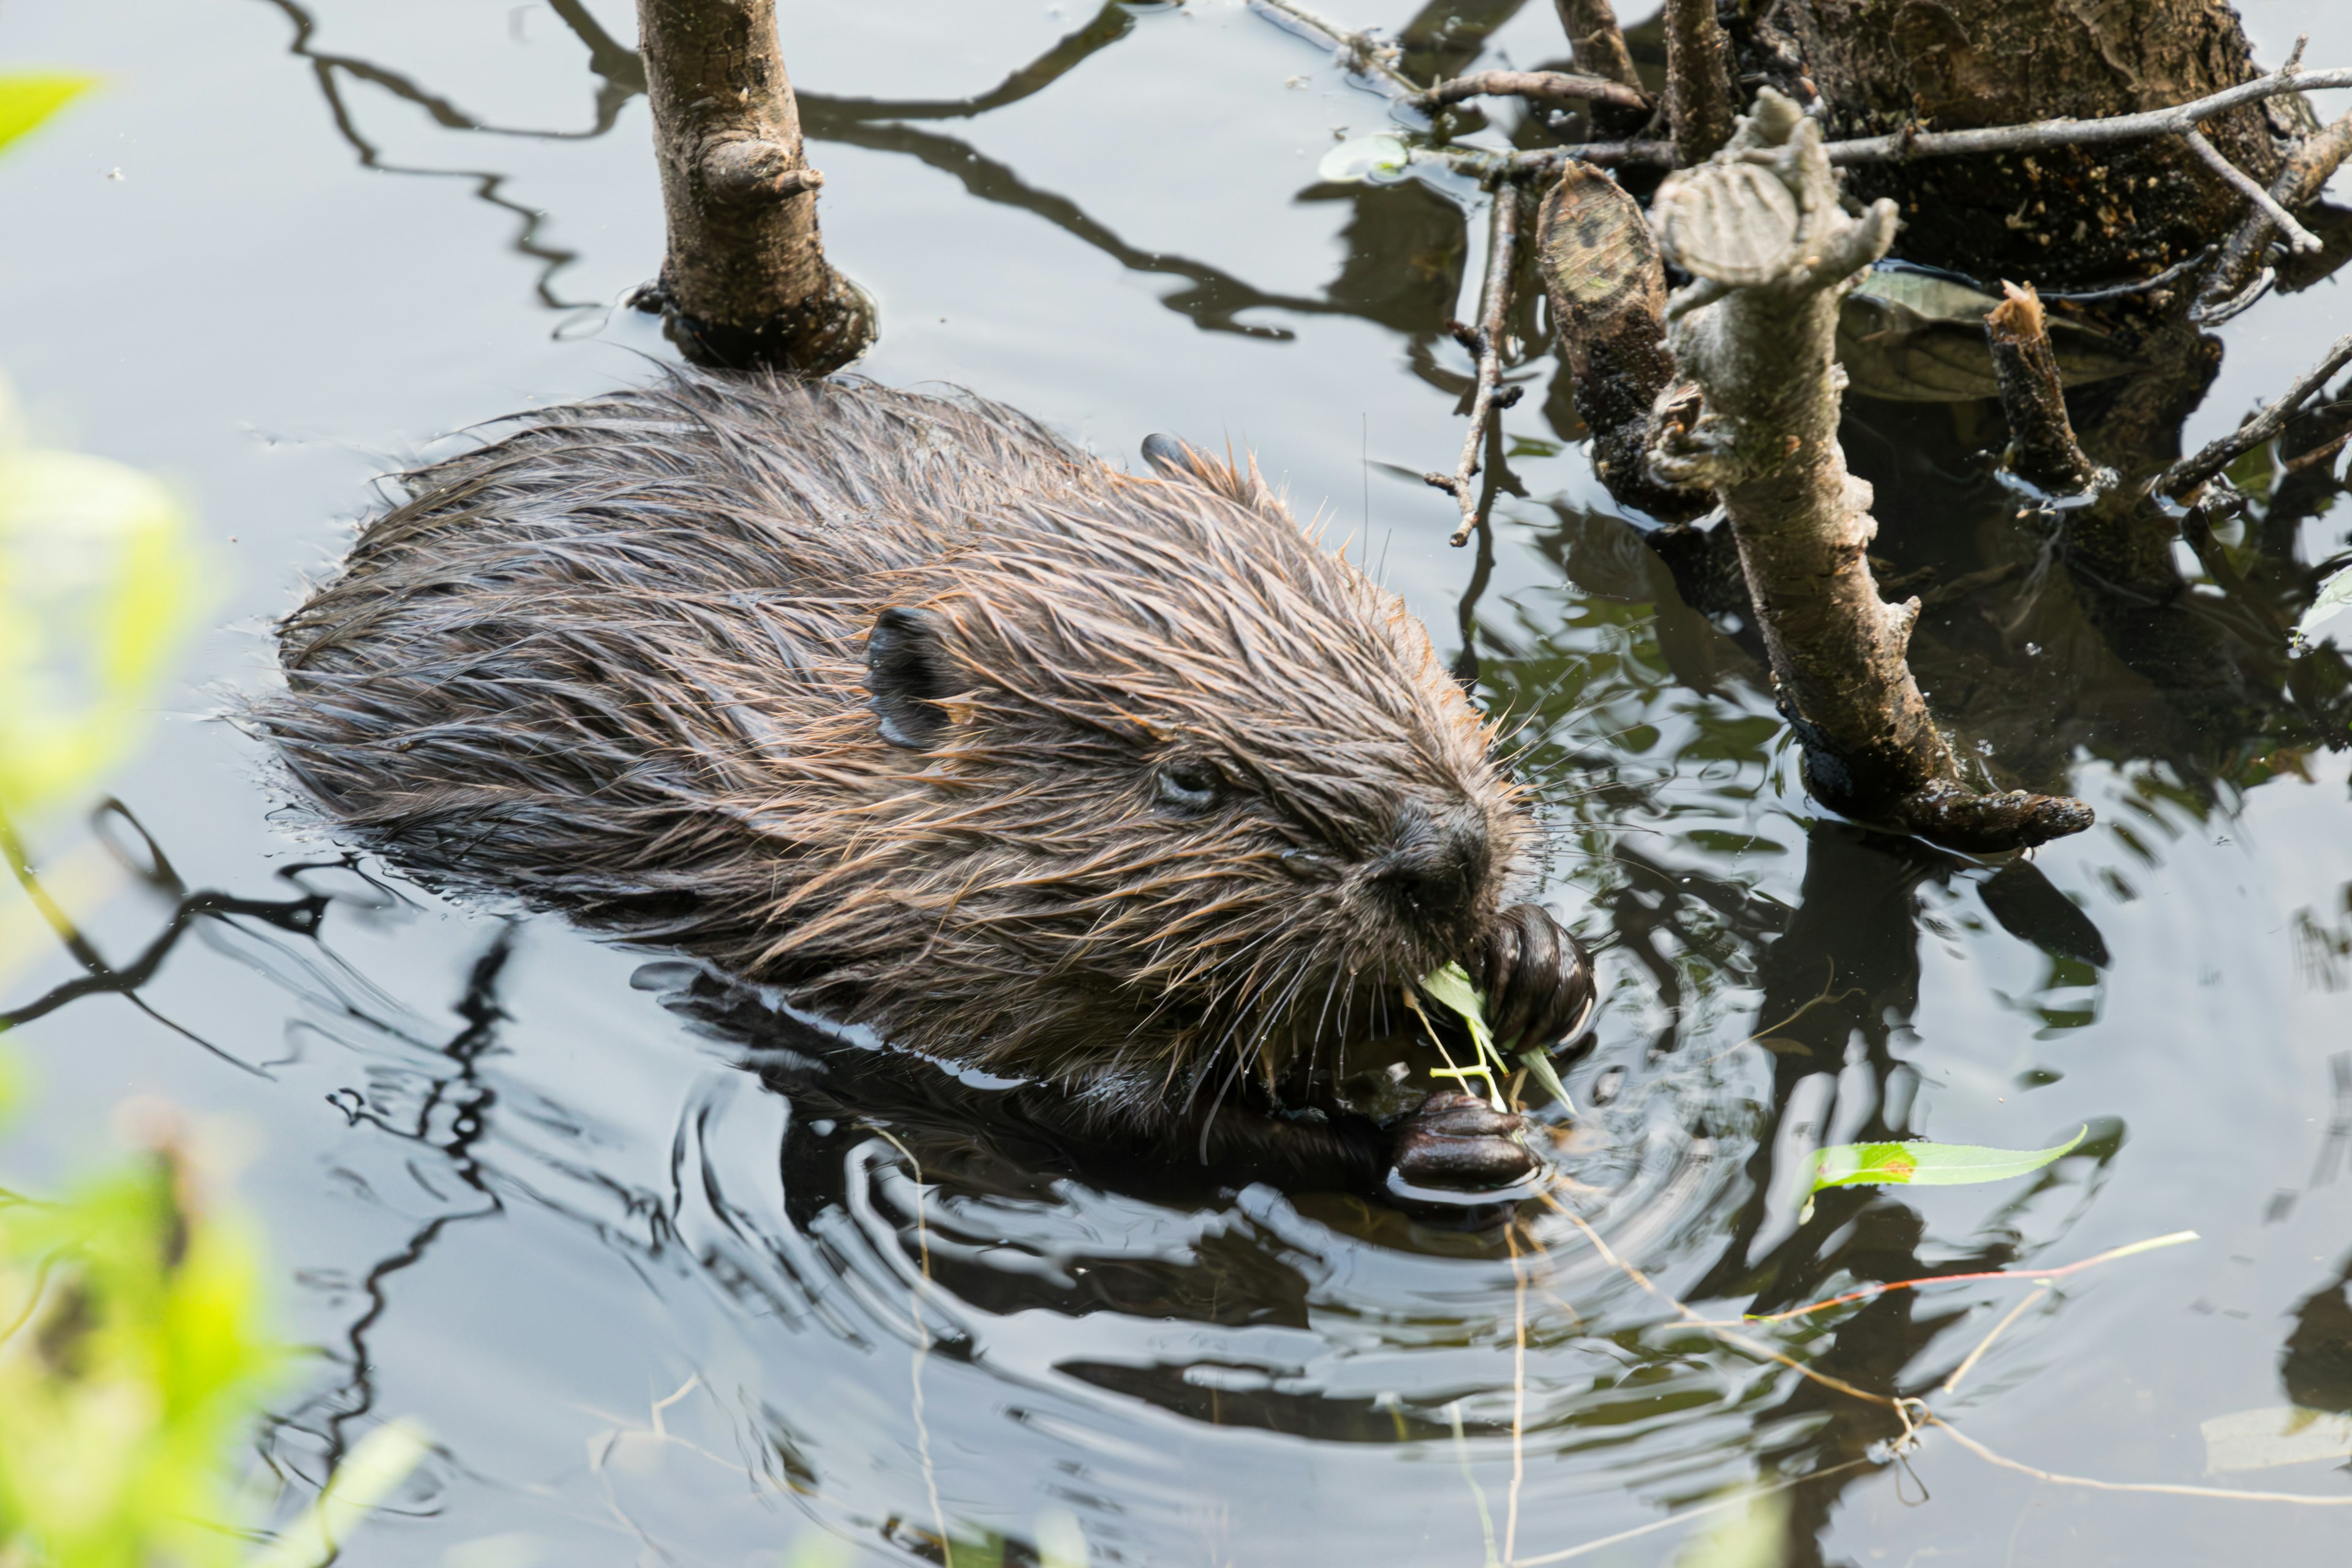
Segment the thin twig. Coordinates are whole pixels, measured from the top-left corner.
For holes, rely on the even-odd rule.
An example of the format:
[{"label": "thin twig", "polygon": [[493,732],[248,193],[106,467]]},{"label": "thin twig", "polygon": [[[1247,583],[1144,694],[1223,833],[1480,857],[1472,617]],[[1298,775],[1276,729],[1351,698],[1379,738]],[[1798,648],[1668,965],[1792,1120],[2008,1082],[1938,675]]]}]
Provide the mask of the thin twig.
[{"label": "thin twig", "polygon": [[2286,237],[2292,249],[2314,253],[2325,247],[2319,238],[2299,224],[2271,193],[2233,164],[2196,129],[2181,132],[2180,140],[2219,176],[2241,193]]},{"label": "thin twig", "polygon": [[1453,494],[1458,503],[1462,521],[1448,541],[1455,548],[1465,544],[1480,522],[1478,491],[1472,482],[1480,468],[1478,455],[1485,439],[1489,420],[1517,397],[1498,395],[1523,200],[1517,183],[1505,181],[1495,191],[1495,216],[1485,285],[1483,318],[1478,330],[1464,339],[1476,354],[1476,384],[1470,412],[1470,428],[1454,474],[1424,473],[1424,482]]},{"label": "thin twig", "polygon": [[1827,143],[1831,163],[1839,165],[1906,161],[1910,158],[1993,152],[2009,152],[2131,141],[2190,132],[2200,121],[2228,110],[2286,93],[2352,86],[2352,68],[2307,72],[2286,68],[2183,104],[2130,114],[2092,119],[2055,118],[2020,124],[1946,132],[1909,132]]},{"label": "thin twig", "polygon": [[[2128,142],[2189,132],[2201,121],[2229,109],[2290,92],[2352,87],[2352,67],[2320,71],[2275,73],[2193,101],[2166,109],[2095,119],[2053,119],[2019,124],[1948,132],[1911,132],[1825,142],[1825,150],[1833,166],[1908,162],[1912,159]],[[1473,149],[1417,149],[1415,158],[1443,163],[1480,176],[1510,175],[1538,178],[1553,174],[1570,158],[1610,166],[1640,165],[1673,167],[1675,149],[1671,142],[1636,141],[1591,143],[1502,154]]]},{"label": "thin twig", "polygon": [[1993,1281],[2051,1282],[2126,1257],[2200,1239],[2199,1232],[2184,1230],[2116,1247],[2069,1265],[2040,1269],[1980,1271],[1927,1277],[1877,1284],[1780,1313],[1747,1315],[1738,1321],[1751,1324],[1768,1324],[1787,1321],[1858,1301],[1866,1301],[1890,1292],[1944,1284]]},{"label": "thin twig", "polygon": [[1384,45],[1366,32],[1349,30],[1289,0],[1251,0],[1251,3],[1287,17],[1330,41],[1351,70],[1381,78],[1406,94],[1420,91],[1419,85],[1395,68],[1392,62],[1398,53],[1393,45]]},{"label": "thin twig", "polygon": [[[2275,204],[2293,210],[2315,199],[2352,150],[2352,110],[2305,139],[2288,158],[2269,193]],[[2273,224],[2267,210],[2256,210],[2223,246],[2200,293],[2200,319],[2218,319],[2221,306],[2245,292],[2257,277]]]},{"label": "thin twig", "polygon": [[1564,102],[1597,102],[1632,110],[1647,109],[1652,103],[1646,93],[1598,77],[1555,71],[1487,70],[1445,80],[1406,100],[1409,103],[1426,111],[1480,96],[1508,96]]},{"label": "thin twig", "polygon": [[2026,1311],[2038,1303],[2048,1300],[2053,1286],[2045,1280],[2029,1296],[2019,1301],[1969,1352],[1944,1383],[1940,1392],[1948,1394],[1955,1393],[1966,1374],[1970,1372],[1994,1342]]},{"label": "thin twig", "polygon": [[1512,1434],[1512,1472],[1507,1501],[1503,1560],[1507,1563],[1517,1561],[1517,1540],[1525,1466],[1524,1445],[1527,1337],[1527,1297],[1528,1282],[1517,1243],[1517,1226],[1515,1223],[1505,1231],[1514,1277],[1515,1317]]},{"label": "thin twig", "polygon": [[1948,1432],[1961,1446],[1989,1463],[2051,1483],[2105,1491],[2179,1496],[2238,1501],[2271,1502],[2326,1508],[2352,1506],[2352,1496],[2326,1497],[2280,1492],[2242,1490],[2172,1483],[2105,1481],[2042,1469],[2005,1457],[1961,1433],[1951,1422],[1920,1406],[1927,1423]]},{"label": "thin twig", "polygon": [[2347,335],[2333,344],[2326,356],[2252,420],[2164,471],[2152,487],[2155,493],[2178,500],[2186,500],[2242,455],[2275,437],[2296,411],[2352,358],[2352,335]]}]

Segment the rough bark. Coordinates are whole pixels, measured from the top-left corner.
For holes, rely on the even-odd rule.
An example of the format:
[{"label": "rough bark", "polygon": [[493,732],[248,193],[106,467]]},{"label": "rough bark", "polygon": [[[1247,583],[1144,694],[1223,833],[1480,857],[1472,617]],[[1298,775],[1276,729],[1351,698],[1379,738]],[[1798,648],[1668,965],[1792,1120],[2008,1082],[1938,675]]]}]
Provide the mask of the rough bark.
[{"label": "rough bark", "polygon": [[1786,98],[1767,89],[1717,160],[1669,177],[1652,210],[1666,256],[1698,279],[1668,304],[1675,361],[1705,394],[1695,420],[1662,422],[1652,461],[1663,479],[1713,488],[1727,510],[1759,621],[1780,705],[1802,742],[1807,789],[1825,805],[1864,823],[1912,833],[1953,848],[1981,852],[2032,845],[2089,826],[2090,811],[2075,801],[2022,793],[1978,796],[1960,782],[1955,757],[1932,721],[1904,658],[1920,603],[1885,604],[1872,577],[1865,551],[1875,531],[1869,487],[1848,473],[1836,436],[1842,379],[1832,362],[1837,301],[1858,271],[1885,253],[1897,224],[1893,202],[1880,200],[1858,221],[1842,212],[1818,126]]},{"label": "rough bark", "polygon": [[1729,141],[1736,121],[1727,37],[1717,19],[1714,0],[1667,0],[1664,16],[1667,57],[1668,100],[1677,163],[1687,167],[1707,159]]},{"label": "rough bark", "polygon": [[2094,488],[2099,472],[2077,445],[2065,408],[2062,381],[2037,292],[2030,283],[2021,289],[2005,284],[2006,299],[1987,314],[1986,328],[1999,394],[2012,435],[2009,468],[2026,482],[2053,496],[2077,496]]},{"label": "rough bark", "polygon": [[[1610,0],[1554,0],[1562,26],[1568,37],[1574,64],[1584,72],[1647,93],[1634,64]],[[1637,136],[1651,119],[1650,108],[1633,109],[1594,103],[1585,111],[1595,132],[1606,139],[1623,139]]]},{"label": "rough bark", "polygon": [[1675,381],[1674,359],[1666,346],[1664,318],[1667,289],[1654,237],[1634,199],[1598,169],[1571,162],[1543,203],[1538,236],[1538,257],[1562,353],[1571,377],[1575,408],[1591,433],[1590,454],[1595,474],[1617,501],[1667,522],[1689,521],[1712,509],[1712,493],[1667,484],[1650,473],[1648,456],[1654,408]]},{"label": "rough bark", "polygon": [[1574,62],[1582,71],[1639,89],[1643,87],[1610,0],[1555,0],[1556,8],[1570,43]]},{"label": "rough bark", "polygon": [[[2216,0],[1786,0],[1781,12],[1798,37],[1839,137],[2002,125],[2056,116],[2105,116],[2170,107],[2258,75],[2235,12]],[[1861,198],[1893,198],[1905,221],[1904,255],[1983,278],[2033,278],[2045,288],[2077,288],[2156,273],[2239,226],[2245,200],[2175,136],[2128,143],[1860,167],[1852,189]],[[2251,104],[2209,120],[2203,132],[2239,170],[2266,184],[2279,172],[2270,110]],[[2276,113],[2285,120],[2296,100],[2284,100]]]},{"label": "rough bark", "polygon": [[824,181],[805,162],[797,109],[778,46],[773,0],[638,0],[639,21],[669,238],[656,296],[672,340],[695,363],[729,368],[772,368],[821,376],[851,362],[872,342],[875,326],[871,300],[825,261],[819,233],[815,193]]}]

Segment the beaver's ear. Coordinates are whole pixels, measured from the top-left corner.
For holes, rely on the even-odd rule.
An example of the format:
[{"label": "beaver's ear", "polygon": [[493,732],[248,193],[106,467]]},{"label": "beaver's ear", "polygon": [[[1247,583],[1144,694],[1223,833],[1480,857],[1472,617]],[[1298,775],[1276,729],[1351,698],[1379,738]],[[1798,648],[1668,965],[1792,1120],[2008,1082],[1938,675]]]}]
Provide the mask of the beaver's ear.
[{"label": "beaver's ear", "polygon": [[1253,455],[1248,457],[1246,471],[1229,462],[1220,462],[1181,438],[1164,434],[1154,434],[1144,438],[1140,450],[1148,465],[1165,481],[1189,485],[1227,499],[1266,516],[1287,521],[1286,509],[1262,479]]},{"label": "beaver's ear", "polygon": [[951,692],[937,618],[927,610],[895,605],[881,612],[868,637],[866,684],[882,738],[893,745],[919,750],[929,747],[948,721],[940,700]]}]

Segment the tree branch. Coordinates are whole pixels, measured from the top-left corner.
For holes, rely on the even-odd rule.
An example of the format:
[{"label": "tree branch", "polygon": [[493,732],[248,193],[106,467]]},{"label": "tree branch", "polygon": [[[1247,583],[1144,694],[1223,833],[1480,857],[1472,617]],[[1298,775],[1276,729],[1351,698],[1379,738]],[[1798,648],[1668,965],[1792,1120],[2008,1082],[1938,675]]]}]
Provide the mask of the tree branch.
[{"label": "tree branch", "polygon": [[2038,489],[2053,495],[2079,495],[2097,484],[2100,472],[2077,445],[2065,408],[2062,381],[2037,292],[2032,286],[2004,285],[2005,300],[1986,315],[1986,330],[2000,399],[2011,433],[2011,470]]},{"label": "tree branch", "polygon": [[2324,247],[2320,240],[2301,226],[2263,187],[2234,165],[2196,129],[2181,132],[2181,141],[2213,172],[2238,191],[2286,236],[2292,249],[2315,252]]},{"label": "tree branch", "polygon": [[1584,71],[1641,91],[1643,87],[1610,0],[1554,0],[1575,62]]},{"label": "tree branch", "polygon": [[2278,435],[2292,416],[2340,369],[2352,361],[2352,334],[2337,340],[2322,361],[2303,375],[2284,394],[2242,426],[2167,468],[2151,488],[2158,495],[2186,502],[2240,457]]},{"label": "tree branch", "polygon": [[1350,31],[1289,0],[1249,0],[1249,3],[1285,16],[1329,41],[1347,68],[1360,74],[1379,77],[1408,95],[1419,91],[1420,86],[1398,69],[1393,63],[1401,51],[1360,31]]},{"label": "tree branch", "polygon": [[1871,488],[1847,472],[1837,439],[1841,379],[1832,351],[1838,300],[1857,271],[1885,253],[1897,226],[1895,204],[1882,199],[1857,220],[1843,212],[1817,121],[1768,88],[1718,159],[1669,176],[1652,204],[1652,219],[1667,257],[1696,279],[1668,304],[1675,361],[1705,395],[1696,419],[1660,420],[1651,466],[1663,480],[1713,488],[1728,517],[1770,662],[1780,705],[1802,744],[1806,789],[1824,805],[1853,818],[1970,852],[2021,847],[2081,830],[2093,819],[2081,802],[2022,793],[1979,796],[1961,783],[1954,753],[1931,720],[1905,658],[1920,602],[1884,603],[1868,567]]},{"label": "tree branch", "polygon": [[[2203,120],[2231,108],[2286,93],[2352,86],[2352,67],[2311,72],[2277,72],[2189,103],[2160,110],[2095,119],[2052,119],[2019,124],[1941,132],[1915,131],[1824,142],[1828,162],[1839,167],[1903,162],[1913,159],[2127,142],[2190,132]],[[1671,143],[1633,141],[1592,143],[1503,154],[1453,149],[1416,151],[1414,157],[1444,163],[1483,175],[1549,176],[1571,158],[1604,165],[1671,166],[1675,150]]]},{"label": "tree branch", "polygon": [[1480,468],[1478,456],[1491,417],[1517,400],[1519,388],[1498,392],[1524,197],[1517,184],[1507,181],[1496,188],[1494,223],[1485,284],[1482,321],[1475,331],[1455,323],[1455,336],[1476,355],[1476,382],[1470,412],[1470,430],[1453,475],[1425,472],[1424,482],[1454,496],[1462,520],[1447,542],[1457,548],[1465,544],[1481,521],[1478,491],[1473,481]]},{"label": "tree branch", "polygon": [[1729,141],[1735,123],[1727,38],[1717,18],[1714,0],[1667,0],[1664,16],[1667,51],[1668,100],[1678,165],[1689,166],[1705,161]]},{"label": "tree branch", "polygon": [[[2292,210],[2314,200],[2352,150],[2352,111],[2348,111],[2322,130],[2305,138],[2284,166],[2269,195],[2276,205]],[[2253,213],[2224,246],[2200,293],[2200,309],[2206,320],[2215,319],[2221,305],[2246,291],[2257,278],[2273,222],[2266,208]]]},{"label": "tree branch", "polygon": [[1640,90],[1598,78],[1561,72],[1490,70],[1445,80],[1404,100],[1426,111],[1480,96],[1513,96],[1562,102],[1590,101],[1638,110],[1651,108],[1651,99]]}]

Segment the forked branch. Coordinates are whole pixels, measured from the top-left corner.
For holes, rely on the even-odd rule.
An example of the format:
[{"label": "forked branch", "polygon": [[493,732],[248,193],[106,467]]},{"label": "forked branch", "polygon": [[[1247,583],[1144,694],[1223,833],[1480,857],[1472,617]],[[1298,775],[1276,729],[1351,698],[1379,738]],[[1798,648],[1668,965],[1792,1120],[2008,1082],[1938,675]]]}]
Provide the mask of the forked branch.
[{"label": "forked branch", "polygon": [[1425,482],[1455,497],[1462,520],[1447,542],[1457,547],[1465,545],[1480,522],[1480,490],[1474,481],[1480,468],[1479,455],[1490,422],[1501,409],[1517,402],[1519,388],[1500,389],[1502,361],[1507,341],[1513,278],[1522,225],[1524,196],[1516,183],[1506,181],[1497,185],[1480,324],[1473,330],[1455,323],[1455,337],[1476,356],[1476,378],[1469,416],[1470,427],[1454,471],[1449,476],[1433,471],[1423,475]]}]

